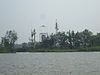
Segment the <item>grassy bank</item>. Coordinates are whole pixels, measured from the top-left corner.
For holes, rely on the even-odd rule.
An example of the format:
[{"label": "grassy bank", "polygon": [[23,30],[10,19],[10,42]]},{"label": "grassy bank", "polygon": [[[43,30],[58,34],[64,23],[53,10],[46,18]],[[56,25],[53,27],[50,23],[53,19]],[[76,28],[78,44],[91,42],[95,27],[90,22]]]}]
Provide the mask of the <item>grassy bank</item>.
[{"label": "grassy bank", "polygon": [[20,48],[16,49],[2,48],[0,48],[0,53],[9,53],[22,52],[99,52],[100,50],[100,46],[96,46],[94,47],[81,48],[77,48],[73,49],[65,48],[30,48],[24,49]]},{"label": "grassy bank", "polygon": [[98,46],[96,47],[83,48],[78,48],[74,49],[64,48],[48,48],[36,49],[31,49],[28,51],[33,52],[95,52],[100,51],[100,46]]}]

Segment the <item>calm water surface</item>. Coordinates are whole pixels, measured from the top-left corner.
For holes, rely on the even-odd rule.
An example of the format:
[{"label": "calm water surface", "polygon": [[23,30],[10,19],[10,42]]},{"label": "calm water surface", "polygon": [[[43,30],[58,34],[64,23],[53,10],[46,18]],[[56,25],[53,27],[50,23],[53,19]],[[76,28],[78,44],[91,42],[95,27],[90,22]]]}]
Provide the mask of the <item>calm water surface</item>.
[{"label": "calm water surface", "polygon": [[71,52],[68,52],[64,53],[24,53],[8,54],[0,54],[0,75],[100,75],[100,52],[77,52],[69,53]]}]

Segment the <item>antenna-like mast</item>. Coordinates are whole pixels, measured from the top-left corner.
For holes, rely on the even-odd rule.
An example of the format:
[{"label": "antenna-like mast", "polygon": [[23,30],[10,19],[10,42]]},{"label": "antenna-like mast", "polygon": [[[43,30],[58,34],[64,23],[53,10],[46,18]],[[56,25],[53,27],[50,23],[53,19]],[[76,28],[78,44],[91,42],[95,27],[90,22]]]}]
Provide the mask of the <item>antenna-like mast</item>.
[{"label": "antenna-like mast", "polygon": [[56,35],[59,29],[58,28],[57,18],[56,21],[56,27],[55,25]]}]

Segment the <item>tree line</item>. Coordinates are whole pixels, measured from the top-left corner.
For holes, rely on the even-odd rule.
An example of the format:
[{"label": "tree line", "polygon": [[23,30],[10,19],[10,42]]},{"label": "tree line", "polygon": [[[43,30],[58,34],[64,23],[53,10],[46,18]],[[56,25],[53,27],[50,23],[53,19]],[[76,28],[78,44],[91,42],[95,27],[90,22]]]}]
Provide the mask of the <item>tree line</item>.
[{"label": "tree line", "polygon": [[85,30],[81,32],[77,32],[75,33],[74,31],[70,31],[70,30],[67,32],[59,32],[56,34],[52,34],[46,38],[45,37],[45,41],[44,39],[42,43],[41,42],[42,47],[52,48],[50,47],[54,48],[52,47],[66,48],[72,48],[70,49],[75,48],[83,48],[95,46],[100,46],[100,33],[98,33],[95,35],[93,35],[93,33],[87,29],[85,29]]},{"label": "tree line", "polygon": [[[35,47],[35,48],[39,48],[39,49],[43,48],[50,49],[57,48],[64,49],[62,48],[67,49],[73,49],[86,48],[98,46],[100,46],[100,33],[95,34],[95,35],[90,31],[87,29],[83,30],[85,31],[80,32],[70,31],[70,30],[66,32],[58,32],[55,34],[51,33],[53,34],[49,35],[46,37],[41,42],[37,42],[35,45]],[[7,48],[9,50],[9,52],[13,52],[15,48],[14,47],[16,40],[17,42],[18,37],[17,32],[13,31],[15,30],[9,30],[11,31],[7,31],[4,37],[1,37],[1,41],[0,46],[1,49],[0,50],[2,49],[2,50],[6,51]],[[23,45],[22,50],[23,48],[26,49],[24,48],[28,49],[26,50],[27,52],[30,48],[24,46],[26,46],[24,42],[22,45]],[[34,43],[32,43],[31,49],[33,49],[34,47],[34,45],[33,47]]]}]

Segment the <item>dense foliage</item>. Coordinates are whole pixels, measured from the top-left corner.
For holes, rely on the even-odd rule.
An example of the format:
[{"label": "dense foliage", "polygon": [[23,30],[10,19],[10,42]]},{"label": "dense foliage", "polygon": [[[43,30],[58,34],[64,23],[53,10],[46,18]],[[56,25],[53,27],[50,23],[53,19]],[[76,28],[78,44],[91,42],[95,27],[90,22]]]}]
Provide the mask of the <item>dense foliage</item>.
[{"label": "dense foliage", "polygon": [[70,31],[70,30],[67,32],[59,32],[56,34],[52,34],[46,38],[46,39],[42,41],[41,45],[43,46],[41,47],[48,48],[56,48],[54,47],[61,48],[72,48],[70,49],[77,48],[83,48],[95,46],[100,46],[100,33],[95,34],[97,35],[92,35],[94,34],[90,31],[86,29],[85,30],[81,32],[77,32],[75,33],[74,31]]},{"label": "dense foliage", "polygon": [[3,50],[7,50],[11,52],[13,52],[15,41],[18,39],[17,34],[13,29],[13,31],[11,30],[9,31],[7,31],[4,37],[1,37],[1,46]]},{"label": "dense foliage", "polygon": [[36,42],[34,46],[34,41],[33,43],[31,42],[29,46],[28,43],[23,43],[19,46],[22,46],[19,48],[15,48],[15,43],[17,40],[18,39],[17,34],[14,30],[7,31],[4,37],[1,37],[0,50],[0,52],[15,52],[19,51],[24,52],[28,51],[33,52],[61,52],[72,51],[70,52],[79,51],[100,51],[100,33],[95,34],[95,35],[90,31],[86,29],[85,30],[81,32],[77,32],[71,31],[70,30],[67,32],[58,32],[57,34],[53,34],[53,33],[50,35],[46,37],[40,42]]}]

